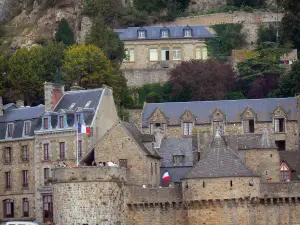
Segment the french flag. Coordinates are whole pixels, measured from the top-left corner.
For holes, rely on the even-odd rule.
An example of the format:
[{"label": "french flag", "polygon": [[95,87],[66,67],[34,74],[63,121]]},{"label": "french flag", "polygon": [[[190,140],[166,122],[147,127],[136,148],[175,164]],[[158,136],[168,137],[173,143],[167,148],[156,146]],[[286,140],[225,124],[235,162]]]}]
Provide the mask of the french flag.
[{"label": "french flag", "polygon": [[89,135],[91,134],[91,129],[87,127],[86,126],[79,123],[78,124],[78,133],[85,133]]},{"label": "french flag", "polygon": [[170,177],[168,172],[165,172],[163,175],[162,180],[165,182],[170,182]]}]

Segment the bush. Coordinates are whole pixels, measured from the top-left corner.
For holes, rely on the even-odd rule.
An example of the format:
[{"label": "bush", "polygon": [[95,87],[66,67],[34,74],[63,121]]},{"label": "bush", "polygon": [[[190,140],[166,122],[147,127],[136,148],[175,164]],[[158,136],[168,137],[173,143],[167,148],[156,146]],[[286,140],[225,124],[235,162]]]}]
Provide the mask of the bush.
[{"label": "bush", "polygon": [[55,38],[57,42],[62,42],[66,45],[71,45],[75,43],[73,30],[71,29],[67,20],[66,19],[62,19],[59,24],[58,30],[55,35]]},{"label": "bush", "polygon": [[258,29],[257,34],[258,35],[257,44],[260,44],[264,42],[271,42],[275,43],[276,42],[276,38],[277,30],[275,26],[271,25],[268,26],[266,25],[261,24]]},{"label": "bush", "polygon": [[159,96],[156,92],[152,92],[148,94],[146,98],[146,102],[149,103],[155,103],[159,102]]},{"label": "bush", "polygon": [[225,95],[228,100],[234,100],[243,99],[247,99],[243,93],[239,92],[228,92],[230,93],[226,93]]}]

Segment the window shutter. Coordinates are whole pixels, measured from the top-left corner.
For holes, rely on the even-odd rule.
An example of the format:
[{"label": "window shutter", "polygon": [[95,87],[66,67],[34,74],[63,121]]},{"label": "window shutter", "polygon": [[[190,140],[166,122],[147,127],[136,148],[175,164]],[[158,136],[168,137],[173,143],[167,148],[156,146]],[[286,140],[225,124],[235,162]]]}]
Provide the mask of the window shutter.
[{"label": "window shutter", "polygon": [[150,49],[150,61],[157,61],[158,59],[158,53],[157,49]]},{"label": "window shutter", "polygon": [[275,122],[274,126],[275,124],[275,132],[279,132],[279,119],[274,119],[274,124]]},{"label": "window shutter", "polygon": [[244,133],[249,133],[249,120],[243,120],[243,127]]}]

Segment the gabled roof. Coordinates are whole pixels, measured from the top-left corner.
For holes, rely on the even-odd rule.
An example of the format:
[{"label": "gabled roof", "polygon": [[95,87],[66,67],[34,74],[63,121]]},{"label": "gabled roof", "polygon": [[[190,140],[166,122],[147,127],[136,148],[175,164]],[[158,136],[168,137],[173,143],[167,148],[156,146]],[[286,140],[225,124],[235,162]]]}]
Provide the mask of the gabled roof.
[{"label": "gabled roof", "polygon": [[[140,148],[146,155],[154,157],[160,159],[161,157],[157,152],[155,149],[149,150],[151,149],[147,149],[145,145],[143,144],[144,138],[144,134],[142,134],[140,130],[139,130],[135,124],[129,123],[124,121],[120,121],[123,126],[133,138],[137,144],[138,144]],[[149,140],[145,141],[148,142],[148,141]],[[148,135],[147,136],[148,138]]]},{"label": "gabled roof", "polygon": [[292,170],[291,176],[291,180],[300,180],[300,151],[279,151],[280,159],[288,164],[288,165]]},{"label": "gabled roof", "polygon": [[19,107],[17,106],[13,103],[9,103],[4,105],[3,104],[3,109],[4,111],[7,110],[16,109]]},{"label": "gabled roof", "polygon": [[204,154],[202,159],[197,163],[185,177],[184,179],[211,178],[230,177],[259,177],[252,170],[248,168],[244,162],[229,148],[227,146],[224,139],[217,133],[213,141],[211,148],[208,153]]},{"label": "gabled roof", "polygon": [[296,109],[297,101],[295,97],[289,98],[278,98],[256,99],[230,100],[208,101],[180,102],[152,103],[147,103],[146,107],[144,108],[142,126],[144,127],[148,127],[148,118],[156,108],[159,108],[169,120],[169,125],[181,125],[180,117],[187,108],[195,115],[196,119],[195,124],[205,124],[210,123],[210,116],[218,107],[226,116],[226,120],[228,123],[241,122],[241,115],[248,106],[257,113],[257,120],[264,122],[271,122],[273,118],[273,114],[272,114],[278,105],[287,113],[287,119],[297,121],[297,113]]},{"label": "gabled roof", "polygon": [[161,167],[177,167],[180,165],[174,165],[173,160],[173,155],[176,154],[180,154],[184,155],[183,162],[181,165],[182,167],[189,166],[193,166],[193,162],[192,143],[192,139],[190,138],[168,138],[166,139],[162,139],[160,147],[157,150],[162,157],[163,158],[161,162]]},{"label": "gabled roof", "polygon": [[[186,29],[186,26],[170,26],[166,27],[162,26],[160,27],[150,26],[148,27],[129,27],[126,29],[115,29],[114,31],[119,34],[119,36],[120,40],[124,41],[129,40],[147,40],[168,39],[193,39],[208,38],[212,38],[215,36],[209,32],[205,27],[201,26],[189,26],[192,30],[192,37],[184,37],[184,29]],[[161,30],[166,28],[169,29],[169,37],[167,38],[161,38]],[[147,34],[146,33],[146,38],[140,39],[138,37],[138,33],[137,35],[138,30],[142,30],[141,29],[145,30]]]}]

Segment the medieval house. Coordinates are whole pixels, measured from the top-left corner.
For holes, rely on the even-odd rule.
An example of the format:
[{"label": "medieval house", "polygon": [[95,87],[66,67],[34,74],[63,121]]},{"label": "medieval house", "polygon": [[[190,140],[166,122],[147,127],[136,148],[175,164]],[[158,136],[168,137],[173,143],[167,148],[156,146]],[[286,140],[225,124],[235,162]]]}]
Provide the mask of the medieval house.
[{"label": "medieval house", "polygon": [[121,68],[125,77],[126,77],[128,86],[142,86],[143,84],[150,83],[164,82],[168,80],[167,71],[181,61],[187,61],[191,59],[207,59],[207,49],[205,43],[205,39],[214,37],[205,27],[199,26],[172,26],[154,27],[150,27],[129,27],[126,29],[117,29],[115,30],[119,35],[120,40],[124,42],[127,57],[122,64]]}]

